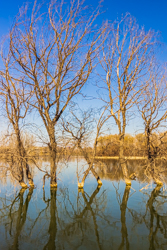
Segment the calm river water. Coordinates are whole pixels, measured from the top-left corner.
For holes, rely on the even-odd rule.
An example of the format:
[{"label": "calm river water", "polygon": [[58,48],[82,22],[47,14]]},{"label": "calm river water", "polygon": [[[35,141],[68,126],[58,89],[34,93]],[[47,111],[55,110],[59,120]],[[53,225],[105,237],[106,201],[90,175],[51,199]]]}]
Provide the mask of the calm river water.
[{"label": "calm river water", "polygon": [[[22,190],[9,177],[1,179],[0,184],[0,249],[31,249],[29,250],[38,249],[76,249],[80,250],[89,249],[98,249],[102,250],[113,249],[167,249],[167,195],[166,186],[160,189],[154,183],[150,183],[145,189],[141,189],[148,184],[144,178],[142,167],[142,163],[135,161],[128,161],[129,172],[137,172],[138,176],[137,180],[132,182],[132,188],[126,188],[117,161],[105,161],[96,163],[96,169],[100,175],[103,183],[102,187],[98,189],[96,179],[90,174],[85,182],[84,191],[78,191],[77,185],[76,168],[80,169],[87,165],[83,159],[74,158],[67,164],[59,163],[59,177],[57,190],[50,190],[49,181],[47,179],[44,191],[42,188],[42,180],[43,174],[34,168],[34,181],[37,187],[33,189]],[[46,166],[48,161],[43,161],[41,165]]]}]

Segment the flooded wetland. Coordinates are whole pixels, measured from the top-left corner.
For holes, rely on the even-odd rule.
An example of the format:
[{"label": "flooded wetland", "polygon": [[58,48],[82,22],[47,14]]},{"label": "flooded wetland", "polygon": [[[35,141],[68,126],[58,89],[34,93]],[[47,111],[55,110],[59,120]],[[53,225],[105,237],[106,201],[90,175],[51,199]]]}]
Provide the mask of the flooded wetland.
[{"label": "flooded wetland", "polygon": [[[72,158],[67,164],[59,163],[60,167],[58,178],[58,184],[57,188],[50,188],[50,182],[46,179],[45,187],[42,189],[42,184],[43,173],[34,168],[34,178],[35,188],[22,189],[8,176],[0,182],[0,235],[1,245],[0,249],[80,249],[141,249],[167,249],[167,196],[166,185],[160,186],[156,186],[153,182],[147,183],[144,178],[142,167],[142,162],[132,160],[127,162],[129,173],[134,172],[138,173],[137,179],[133,181],[131,186],[126,186],[117,160],[110,160],[96,161],[95,168],[101,179],[103,184],[102,186],[98,186],[95,177],[90,173],[87,178],[83,189],[78,189],[77,182],[77,169],[83,166],[87,167],[84,158]],[[42,164],[47,165],[48,161],[43,161]]]},{"label": "flooded wetland", "polygon": [[[158,11],[157,5],[148,4],[148,12],[144,15],[151,23],[156,22],[156,27],[145,24],[141,12],[135,17],[130,14],[132,6],[135,10],[144,10],[142,3],[133,4],[117,1],[52,0],[25,2],[21,0],[19,4],[8,3],[6,15],[11,21],[3,19],[5,25],[1,33],[0,73],[0,113],[1,119],[0,134],[0,250],[38,250],[42,249],[73,250],[144,249],[167,249],[167,100],[167,66],[163,41],[157,29],[157,20],[151,9],[152,5]],[[119,5],[119,11],[114,8],[113,1]],[[140,15],[142,21],[137,23]],[[160,28],[164,22],[165,18],[160,24]],[[2,7],[2,13],[6,10]]]}]

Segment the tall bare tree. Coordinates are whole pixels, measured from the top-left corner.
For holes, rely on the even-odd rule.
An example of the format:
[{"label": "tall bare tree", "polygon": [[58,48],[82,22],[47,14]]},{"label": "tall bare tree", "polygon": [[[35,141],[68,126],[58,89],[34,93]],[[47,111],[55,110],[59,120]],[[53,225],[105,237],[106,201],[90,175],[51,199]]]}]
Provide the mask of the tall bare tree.
[{"label": "tall bare tree", "polygon": [[18,15],[10,33],[10,49],[13,57],[18,64],[18,71],[26,77],[25,83],[33,87],[34,95],[34,101],[30,104],[38,110],[39,114],[42,119],[48,134],[49,140],[48,144],[51,158],[51,187],[57,187],[56,174],[56,161],[57,143],[55,135],[55,127],[64,111],[75,96],[79,93],[89,77],[95,65],[95,60],[97,55],[97,51],[100,45],[100,39],[105,32],[105,27],[93,29],[93,24],[96,18],[99,14],[99,7],[88,15],[88,8],[85,7],[82,1],[72,0],[70,4],[66,4],[62,1],[52,1],[49,6],[46,14],[42,13],[40,7],[35,1],[31,16],[27,18],[27,9],[25,9]]},{"label": "tall bare tree", "polygon": [[27,102],[30,98],[30,94],[25,87],[23,78],[19,77],[14,74],[14,65],[10,52],[6,57],[2,51],[1,55],[4,65],[4,69],[0,73],[1,76],[0,81],[0,92],[2,104],[4,105],[4,111],[11,125],[15,135],[16,139],[16,145],[12,154],[11,170],[13,175],[19,182],[22,187],[27,187],[24,180],[24,168],[26,171],[26,175],[28,179],[30,185],[32,186],[34,185],[32,175],[30,171],[29,166],[27,160],[26,153],[21,136],[21,127],[20,129],[21,123],[25,119],[29,106]]},{"label": "tall bare tree", "polygon": [[131,185],[131,183],[128,177],[128,172],[126,166],[123,162],[124,162],[124,155],[123,148],[125,132],[126,127],[128,120],[128,111],[133,107],[136,100],[141,93],[142,89],[142,84],[141,84],[143,76],[147,74],[150,59],[152,55],[152,50],[154,42],[154,33],[151,31],[145,32],[143,27],[140,29],[135,20],[131,15],[127,15],[120,21],[116,22],[111,26],[110,31],[108,38],[102,47],[102,52],[100,56],[99,60],[103,69],[104,77],[101,77],[103,84],[100,90],[104,90],[101,96],[102,100],[106,103],[106,106],[109,106],[109,111],[114,119],[119,131],[119,155],[126,183]]},{"label": "tall bare tree", "polygon": [[166,104],[167,99],[166,80],[166,74],[165,70],[161,67],[154,63],[153,63],[151,68],[150,68],[148,77],[145,81],[145,87],[143,92],[137,105],[140,114],[143,120],[144,125],[145,139],[146,137],[147,162],[146,173],[148,177],[150,176],[154,179],[157,184],[162,185],[162,181],[160,179],[159,173],[160,169],[156,170],[155,165],[155,159],[161,155],[162,145],[164,142],[164,138],[166,135],[166,127],[164,131],[159,133],[159,137],[157,131],[161,129],[167,117]]}]

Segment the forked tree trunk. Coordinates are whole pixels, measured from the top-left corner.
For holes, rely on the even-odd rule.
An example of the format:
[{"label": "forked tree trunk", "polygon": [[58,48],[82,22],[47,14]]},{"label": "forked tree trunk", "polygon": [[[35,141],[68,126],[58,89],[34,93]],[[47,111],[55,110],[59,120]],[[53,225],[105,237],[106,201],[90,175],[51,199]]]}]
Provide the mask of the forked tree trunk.
[{"label": "forked tree trunk", "polygon": [[83,188],[84,186],[85,181],[90,171],[91,171],[94,176],[95,177],[97,181],[99,186],[103,185],[102,184],[102,182],[99,176],[96,172],[93,167],[93,163],[90,163],[88,168],[87,169],[84,173],[84,175],[82,179],[82,182],[80,183],[78,183],[78,188]]},{"label": "forked tree trunk", "polygon": [[103,185],[102,184],[102,182],[99,176],[94,169],[93,166],[95,155],[95,151],[92,157],[93,159],[90,160],[89,156],[88,155],[82,148],[80,144],[78,144],[79,149],[80,149],[83,154],[85,159],[87,162],[89,167],[87,169],[84,173],[84,175],[82,179],[82,181],[80,184],[78,181],[78,188],[83,188],[84,186],[85,181],[90,171],[91,171],[94,176],[95,177],[97,181],[99,186]]}]

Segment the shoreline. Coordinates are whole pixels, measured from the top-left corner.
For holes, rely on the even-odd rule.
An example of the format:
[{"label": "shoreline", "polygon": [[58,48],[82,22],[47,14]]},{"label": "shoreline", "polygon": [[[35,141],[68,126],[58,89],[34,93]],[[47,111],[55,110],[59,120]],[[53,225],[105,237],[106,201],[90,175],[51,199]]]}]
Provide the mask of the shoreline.
[{"label": "shoreline", "polygon": [[[135,156],[137,157],[133,156],[125,156],[124,159],[131,160],[140,160],[147,159],[147,157],[143,157]],[[95,159],[119,159],[119,156],[96,156]]]}]

